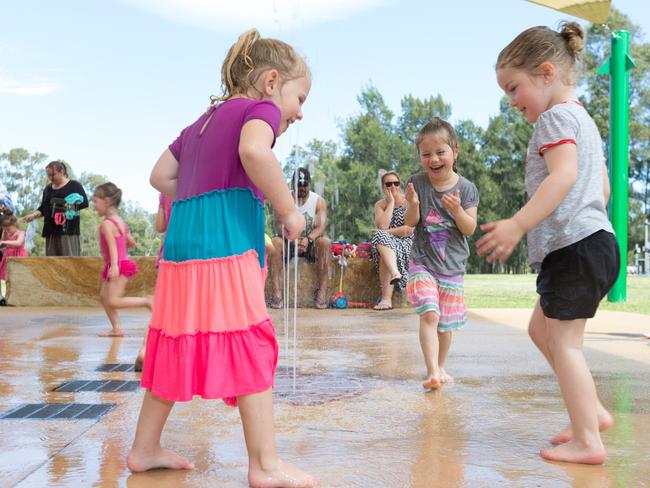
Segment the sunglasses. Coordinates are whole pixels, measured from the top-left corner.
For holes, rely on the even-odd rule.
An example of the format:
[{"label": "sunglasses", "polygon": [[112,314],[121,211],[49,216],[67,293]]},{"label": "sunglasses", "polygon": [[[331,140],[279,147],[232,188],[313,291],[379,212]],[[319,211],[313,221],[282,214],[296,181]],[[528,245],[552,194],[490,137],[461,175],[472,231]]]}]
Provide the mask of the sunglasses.
[{"label": "sunglasses", "polygon": [[388,181],[390,182],[386,182],[383,184],[387,187],[396,186],[394,187],[399,187],[400,185],[400,181]]}]

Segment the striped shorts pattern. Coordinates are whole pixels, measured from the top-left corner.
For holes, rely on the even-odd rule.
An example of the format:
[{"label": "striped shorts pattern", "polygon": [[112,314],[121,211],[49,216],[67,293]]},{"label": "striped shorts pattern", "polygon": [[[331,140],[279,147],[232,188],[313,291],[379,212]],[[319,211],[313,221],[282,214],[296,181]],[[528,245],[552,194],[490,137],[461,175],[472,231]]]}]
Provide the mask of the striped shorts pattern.
[{"label": "striped shorts pattern", "polygon": [[429,312],[436,312],[439,316],[438,331],[443,332],[459,329],[465,326],[467,322],[466,309],[464,301],[464,274],[449,276],[431,272],[424,266],[410,261],[409,266],[409,276],[406,289],[409,302],[416,307],[416,313],[421,314]]}]

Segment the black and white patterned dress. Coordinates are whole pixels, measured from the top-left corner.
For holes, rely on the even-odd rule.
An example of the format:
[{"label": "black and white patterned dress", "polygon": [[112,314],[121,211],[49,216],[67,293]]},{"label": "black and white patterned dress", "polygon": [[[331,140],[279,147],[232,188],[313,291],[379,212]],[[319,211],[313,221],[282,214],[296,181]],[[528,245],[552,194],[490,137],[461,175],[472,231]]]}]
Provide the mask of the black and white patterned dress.
[{"label": "black and white patterned dress", "polygon": [[[408,236],[402,237],[394,235],[385,230],[375,230],[371,238],[371,251],[373,261],[378,268],[379,264],[379,255],[376,248],[377,245],[383,245],[390,248],[395,252],[397,260],[397,266],[402,278],[396,286],[399,291],[405,289],[408,276],[408,262],[413,240],[412,236]],[[389,227],[391,229],[405,225],[405,218],[406,206],[403,206],[394,208]]]}]

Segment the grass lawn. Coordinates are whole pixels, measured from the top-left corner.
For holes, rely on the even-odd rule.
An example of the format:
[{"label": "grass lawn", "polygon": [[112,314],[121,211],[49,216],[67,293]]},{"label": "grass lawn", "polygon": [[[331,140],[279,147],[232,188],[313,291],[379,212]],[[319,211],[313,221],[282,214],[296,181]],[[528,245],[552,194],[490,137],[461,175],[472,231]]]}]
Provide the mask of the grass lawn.
[{"label": "grass lawn", "polygon": [[[535,291],[536,287],[536,275],[532,274],[522,275],[500,275],[496,274],[474,275],[467,274],[465,278],[465,300],[469,308],[532,308],[538,296]],[[609,303],[606,298],[601,302],[600,309],[641,313],[650,315],[650,276],[627,276],[627,301],[623,303]]]}]

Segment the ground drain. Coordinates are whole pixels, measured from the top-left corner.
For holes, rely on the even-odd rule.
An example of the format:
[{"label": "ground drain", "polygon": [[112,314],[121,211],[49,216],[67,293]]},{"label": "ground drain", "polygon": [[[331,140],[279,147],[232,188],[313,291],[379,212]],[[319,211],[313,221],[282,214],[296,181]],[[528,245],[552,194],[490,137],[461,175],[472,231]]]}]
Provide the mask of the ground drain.
[{"label": "ground drain", "polygon": [[23,404],[1,415],[0,419],[19,419],[42,420],[66,420],[93,419],[97,420],[114,408],[117,404],[91,404],[69,403],[39,403],[37,404]]},{"label": "ground drain", "polygon": [[359,396],[370,390],[370,384],[362,379],[330,374],[331,375],[297,375],[295,393],[293,387],[293,376],[291,371],[283,370],[276,370],[274,394],[277,401],[294,405],[314,405],[343,400]]},{"label": "ground drain", "polygon": [[75,380],[73,381],[66,382],[53,390],[57,392],[130,392],[137,391],[140,386],[140,382],[136,380],[127,381],[121,380]]},{"label": "ground drain", "polygon": [[120,363],[122,364],[105,363],[96,368],[95,371],[100,372],[135,372],[135,367],[133,363],[128,364]]}]

